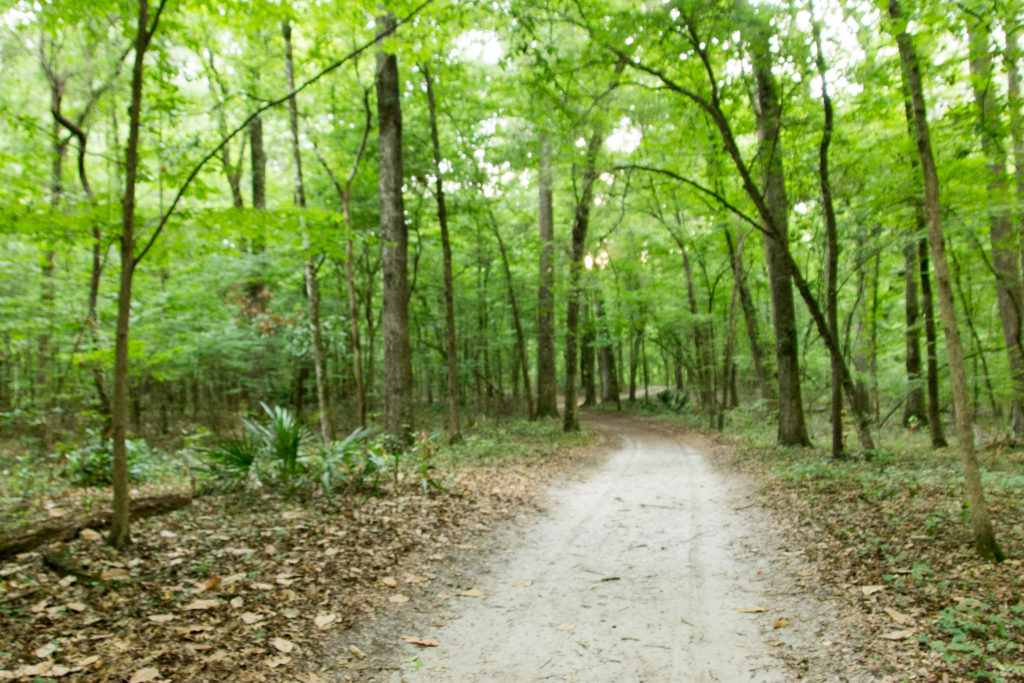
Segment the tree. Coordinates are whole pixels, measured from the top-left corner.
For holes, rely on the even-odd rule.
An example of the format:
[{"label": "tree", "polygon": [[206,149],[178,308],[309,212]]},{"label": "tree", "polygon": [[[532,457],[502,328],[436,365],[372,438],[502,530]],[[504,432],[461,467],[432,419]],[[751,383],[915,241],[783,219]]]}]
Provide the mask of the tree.
[{"label": "tree", "polygon": [[384,41],[396,28],[394,14],[386,13],[377,17],[378,49],[376,67],[376,80],[378,115],[378,132],[380,227],[383,279],[382,301],[385,367],[384,427],[397,446],[410,443],[412,424],[412,376],[408,305],[409,295],[407,260],[408,231],[404,215],[401,104],[396,54],[387,51]]},{"label": "tree", "polygon": [[130,542],[129,527],[130,521],[126,440],[128,403],[128,345],[133,277],[138,261],[145,253],[135,255],[135,224],[136,186],[139,169],[139,146],[145,58],[158,25],[167,0],[160,0],[151,22],[148,0],[139,0],[134,43],[135,56],[132,70],[128,138],[125,155],[125,182],[122,200],[122,213],[120,241],[120,260],[121,268],[116,329],[115,358],[112,408],[113,470],[113,515],[108,540],[113,547],[122,548]]},{"label": "tree", "polygon": [[537,336],[537,418],[558,417],[555,369],[554,297],[554,241],[552,179],[549,138],[545,132],[539,135],[538,176],[538,220],[541,245],[539,252],[539,270]]},{"label": "tree", "polygon": [[425,79],[434,166],[435,182],[434,192],[436,201],[441,234],[443,261],[443,282],[445,309],[445,350],[448,372],[448,428],[450,440],[454,442],[461,439],[458,404],[459,400],[459,390],[455,330],[455,317],[452,266],[452,256],[449,235],[447,207],[445,200],[441,164],[442,160],[437,125],[436,107],[433,80],[430,73],[429,64],[422,64],[420,68]]},{"label": "tree", "polygon": [[933,156],[921,75],[921,68],[913,39],[907,31],[907,19],[898,0],[889,0],[888,9],[899,51],[903,77],[912,100],[915,140],[924,181],[925,207],[930,255],[935,268],[940,310],[943,325],[956,413],[958,444],[970,508],[970,515],[975,535],[975,548],[982,557],[998,562],[1002,561],[1005,557],[995,538],[983,489],[974,448],[973,425],[973,410],[969,399],[964,359],[944,242],[938,177]]},{"label": "tree", "polygon": [[[331,412],[327,379],[326,356],[320,314],[320,295],[317,274],[318,267],[316,255],[311,250],[306,219],[301,213],[306,207],[306,197],[299,141],[297,97],[293,94],[288,100],[288,115],[294,176],[295,205],[300,211],[299,220],[302,230],[303,249],[308,253],[303,269],[305,287],[308,304],[309,328],[312,344],[319,416],[320,436],[325,444],[331,442]],[[288,91],[294,93],[295,89],[294,67],[291,34],[291,23],[286,19],[282,24],[282,33],[285,45],[285,72]]]}]

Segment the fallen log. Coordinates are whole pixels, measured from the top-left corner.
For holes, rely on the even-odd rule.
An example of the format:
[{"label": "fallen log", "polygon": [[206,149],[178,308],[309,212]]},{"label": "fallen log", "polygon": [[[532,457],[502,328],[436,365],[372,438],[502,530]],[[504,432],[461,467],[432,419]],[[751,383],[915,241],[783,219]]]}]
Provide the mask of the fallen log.
[{"label": "fallen log", "polygon": [[[84,529],[101,529],[109,526],[112,518],[112,511],[103,511],[86,516],[80,516],[76,518],[47,521],[27,531],[7,537],[0,537],[0,560],[4,560],[20,553],[27,552],[47,543],[71,540]],[[132,500],[130,506],[132,519],[138,519],[170,512],[189,505],[192,501],[192,496],[185,494],[166,494]]]}]

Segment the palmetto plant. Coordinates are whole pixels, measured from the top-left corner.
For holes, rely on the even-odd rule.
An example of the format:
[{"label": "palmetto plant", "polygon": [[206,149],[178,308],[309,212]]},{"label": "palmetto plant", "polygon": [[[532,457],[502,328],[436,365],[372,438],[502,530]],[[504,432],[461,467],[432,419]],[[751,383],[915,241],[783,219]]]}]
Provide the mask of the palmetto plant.
[{"label": "palmetto plant", "polygon": [[285,408],[260,403],[267,419],[263,422],[252,418],[242,418],[243,429],[241,435],[221,440],[213,447],[202,452],[207,464],[207,470],[219,489],[231,489],[241,486],[263,484],[276,471],[283,481],[290,483],[301,473],[300,451],[303,445],[312,440],[312,434],[292,412]]},{"label": "palmetto plant", "polygon": [[243,426],[247,432],[261,441],[266,454],[274,464],[278,466],[285,480],[291,481],[300,471],[299,454],[301,446],[312,440],[312,434],[292,412],[285,408],[278,406],[271,407],[264,403],[260,403],[269,420],[265,425],[250,419],[243,419]]}]

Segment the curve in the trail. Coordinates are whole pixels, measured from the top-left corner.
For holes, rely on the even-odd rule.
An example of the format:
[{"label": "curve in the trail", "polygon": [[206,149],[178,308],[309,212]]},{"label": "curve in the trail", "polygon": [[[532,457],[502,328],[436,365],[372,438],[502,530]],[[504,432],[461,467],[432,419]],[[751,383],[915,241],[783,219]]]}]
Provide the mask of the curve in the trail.
[{"label": "curve in the trail", "polygon": [[759,554],[759,530],[738,509],[745,505],[697,449],[629,420],[610,420],[604,426],[621,436],[621,447],[582,480],[552,491],[550,509],[536,524],[512,536],[509,547],[488,559],[476,585],[483,597],[453,597],[446,624],[428,634],[441,645],[411,654],[393,681],[775,681],[789,678],[761,633],[770,626],[770,615],[749,611],[762,606],[767,561]]}]

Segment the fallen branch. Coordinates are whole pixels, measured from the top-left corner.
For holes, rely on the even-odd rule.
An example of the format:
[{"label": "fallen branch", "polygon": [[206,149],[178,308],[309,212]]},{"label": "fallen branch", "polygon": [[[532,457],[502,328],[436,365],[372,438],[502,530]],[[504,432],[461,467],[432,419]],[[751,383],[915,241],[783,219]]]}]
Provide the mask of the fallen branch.
[{"label": "fallen branch", "polygon": [[[4,560],[20,553],[27,552],[47,543],[70,540],[80,533],[84,528],[101,529],[109,526],[112,518],[111,511],[103,511],[87,516],[81,516],[77,518],[48,521],[28,531],[8,537],[0,537],[0,560]],[[191,496],[186,494],[167,494],[132,500],[130,512],[133,519],[139,519],[173,511],[189,505],[192,501]]]}]

